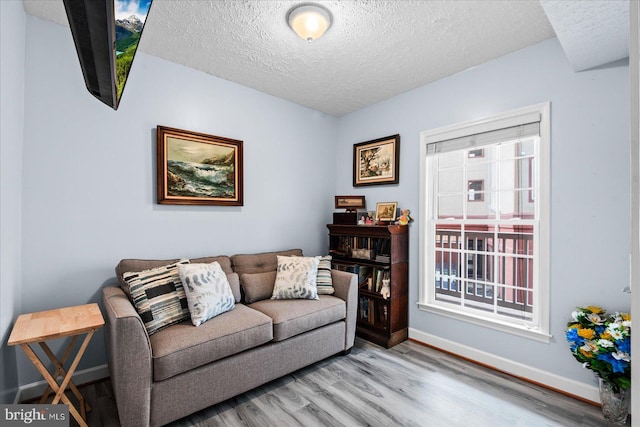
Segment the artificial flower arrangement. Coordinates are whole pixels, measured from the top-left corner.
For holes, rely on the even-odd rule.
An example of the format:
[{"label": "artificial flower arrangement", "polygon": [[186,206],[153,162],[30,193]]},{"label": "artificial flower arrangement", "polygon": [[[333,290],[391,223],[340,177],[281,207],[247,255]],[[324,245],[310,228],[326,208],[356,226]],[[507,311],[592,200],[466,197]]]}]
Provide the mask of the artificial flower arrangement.
[{"label": "artificial flower arrangement", "polygon": [[578,307],[577,311],[572,312],[572,321],[567,324],[566,337],[573,355],[584,367],[593,371],[603,380],[611,384],[616,394],[621,389],[629,389],[631,385],[630,346],[631,324],[631,314],[617,312],[613,315],[608,315],[602,307],[592,306],[586,307]]}]

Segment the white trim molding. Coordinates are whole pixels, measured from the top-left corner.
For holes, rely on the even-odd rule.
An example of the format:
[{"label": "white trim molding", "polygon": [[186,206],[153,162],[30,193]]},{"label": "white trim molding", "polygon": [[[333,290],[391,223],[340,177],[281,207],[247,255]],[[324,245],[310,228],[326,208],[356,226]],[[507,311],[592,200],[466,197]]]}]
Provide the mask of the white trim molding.
[{"label": "white trim molding", "polygon": [[[75,372],[72,377],[72,381],[78,386],[88,383],[108,378],[110,377],[109,369],[107,364],[102,365]],[[13,403],[17,404],[24,401],[42,396],[47,387],[47,382],[44,380],[39,381],[24,385],[19,387]],[[60,380],[63,377],[59,377]]]},{"label": "white trim molding", "polygon": [[409,338],[416,341],[479,363],[494,369],[537,384],[586,400],[598,405],[600,401],[598,388],[564,377],[508,359],[489,353],[409,327]]},{"label": "white trim molding", "polygon": [[[640,1],[629,1],[630,15],[629,69],[630,81],[630,169],[631,173],[630,192],[630,241],[631,245],[630,252],[630,269],[631,309],[632,321],[637,322],[640,317]],[[631,346],[631,363],[634,368],[631,372],[631,380],[635,387],[636,398],[632,399],[631,413],[640,413],[640,400],[636,397],[639,392],[640,376],[640,331],[637,325],[632,329]],[[640,426],[640,416],[632,420],[632,425],[636,427]]]}]

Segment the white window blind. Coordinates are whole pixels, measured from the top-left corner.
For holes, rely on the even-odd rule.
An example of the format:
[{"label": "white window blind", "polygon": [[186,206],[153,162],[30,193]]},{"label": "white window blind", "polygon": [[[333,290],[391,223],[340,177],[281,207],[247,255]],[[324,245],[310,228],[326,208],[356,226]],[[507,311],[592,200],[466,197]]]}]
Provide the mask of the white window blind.
[{"label": "white window blind", "polygon": [[437,142],[428,143],[428,154],[440,153],[456,151],[474,148],[480,148],[484,146],[517,139],[522,139],[533,136],[539,136],[540,132],[540,119],[538,114],[537,121],[489,131],[469,135],[451,139],[437,141]]}]

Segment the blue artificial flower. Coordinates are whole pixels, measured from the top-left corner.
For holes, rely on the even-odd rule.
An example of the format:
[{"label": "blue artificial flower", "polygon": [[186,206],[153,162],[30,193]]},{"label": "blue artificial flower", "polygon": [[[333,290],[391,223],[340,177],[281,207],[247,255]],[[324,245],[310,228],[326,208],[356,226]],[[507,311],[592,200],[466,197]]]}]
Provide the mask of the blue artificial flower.
[{"label": "blue artificial flower", "polygon": [[597,355],[597,359],[604,361],[608,363],[612,366],[613,373],[624,373],[626,365],[625,361],[615,359],[610,353],[605,353]]},{"label": "blue artificial flower", "polygon": [[566,332],[566,338],[569,343],[574,343],[578,346],[582,345],[584,341],[584,338],[580,337],[578,334],[578,329],[576,328],[569,328]]},{"label": "blue artificial flower", "polygon": [[631,347],[630,346],[630,338],[626,338],[616,343],[617,345],[618,350],[625,353],[630,354]]}]

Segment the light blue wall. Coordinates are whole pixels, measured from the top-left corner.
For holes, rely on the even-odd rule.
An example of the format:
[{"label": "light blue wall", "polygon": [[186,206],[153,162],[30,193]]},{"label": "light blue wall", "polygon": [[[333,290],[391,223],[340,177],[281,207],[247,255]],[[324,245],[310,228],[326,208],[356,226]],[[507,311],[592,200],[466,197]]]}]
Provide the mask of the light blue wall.
[{"label": "light blue wall", "polygon": [[20,313],[21,287],[21,197],[24,108],[25,39],[26,19],[22,1],[1,1],[0,6],[0,92],[2,92],[0,110],[0,273],[0,403],[12,403],[18,386],[15,349],[6,345],[13,323],[14,317]]},{"label": "light blue wall", "polygon": [[[27,26],[23,201],[23,311],[33,311],[100,300],[102,284],[114,282],[114,266],[124,257],[153,258],[195,257],[208,255],[246,253],[301,247],[307,255],[327,252],[326,223],[330,221],[335,185],[336,118],[194,70],[138,52],[117,112],[94,99],[86,90],[69,29],[29,16]],[[155,203],[155,126],[162,125],[244,140],[244,207],[222,207],[161,206]],[[95,337],[79,369],[106,364],[103,334]],[[23,356],[20,365],[20,383],[35,381],[39,377]]]},{"label": "light blue wall", "polygon": [[[339,123],[339,146],[337,154],[337,194],[365,194],[370,209],[379,201],[398,201],[399,207],[411,209],[416,220],[410,227],[410,303],[409,322],[411,328],[562,376],[591,384],[594,377],[571,357],[564,336],[564,327],[576,305],[600,304],[611,310],[629,310],[630,299],[620,291],[628,283],[629,219],[629,169],[628,152],[629,106],[628,62],[622,62],[598,69],[576,73],[572,71],[557,40],[551,39],[340,118]],[[418,307],[418,233],[421,222],[418,210],[419,186],[419,135],[421,131],[476,119],[545,101],[551,102],[551,298],[551,344],[544,344],[421,311]],[[352,184],[352,144],[396,133],[401,135],[400,185],[353,189]]]}]

